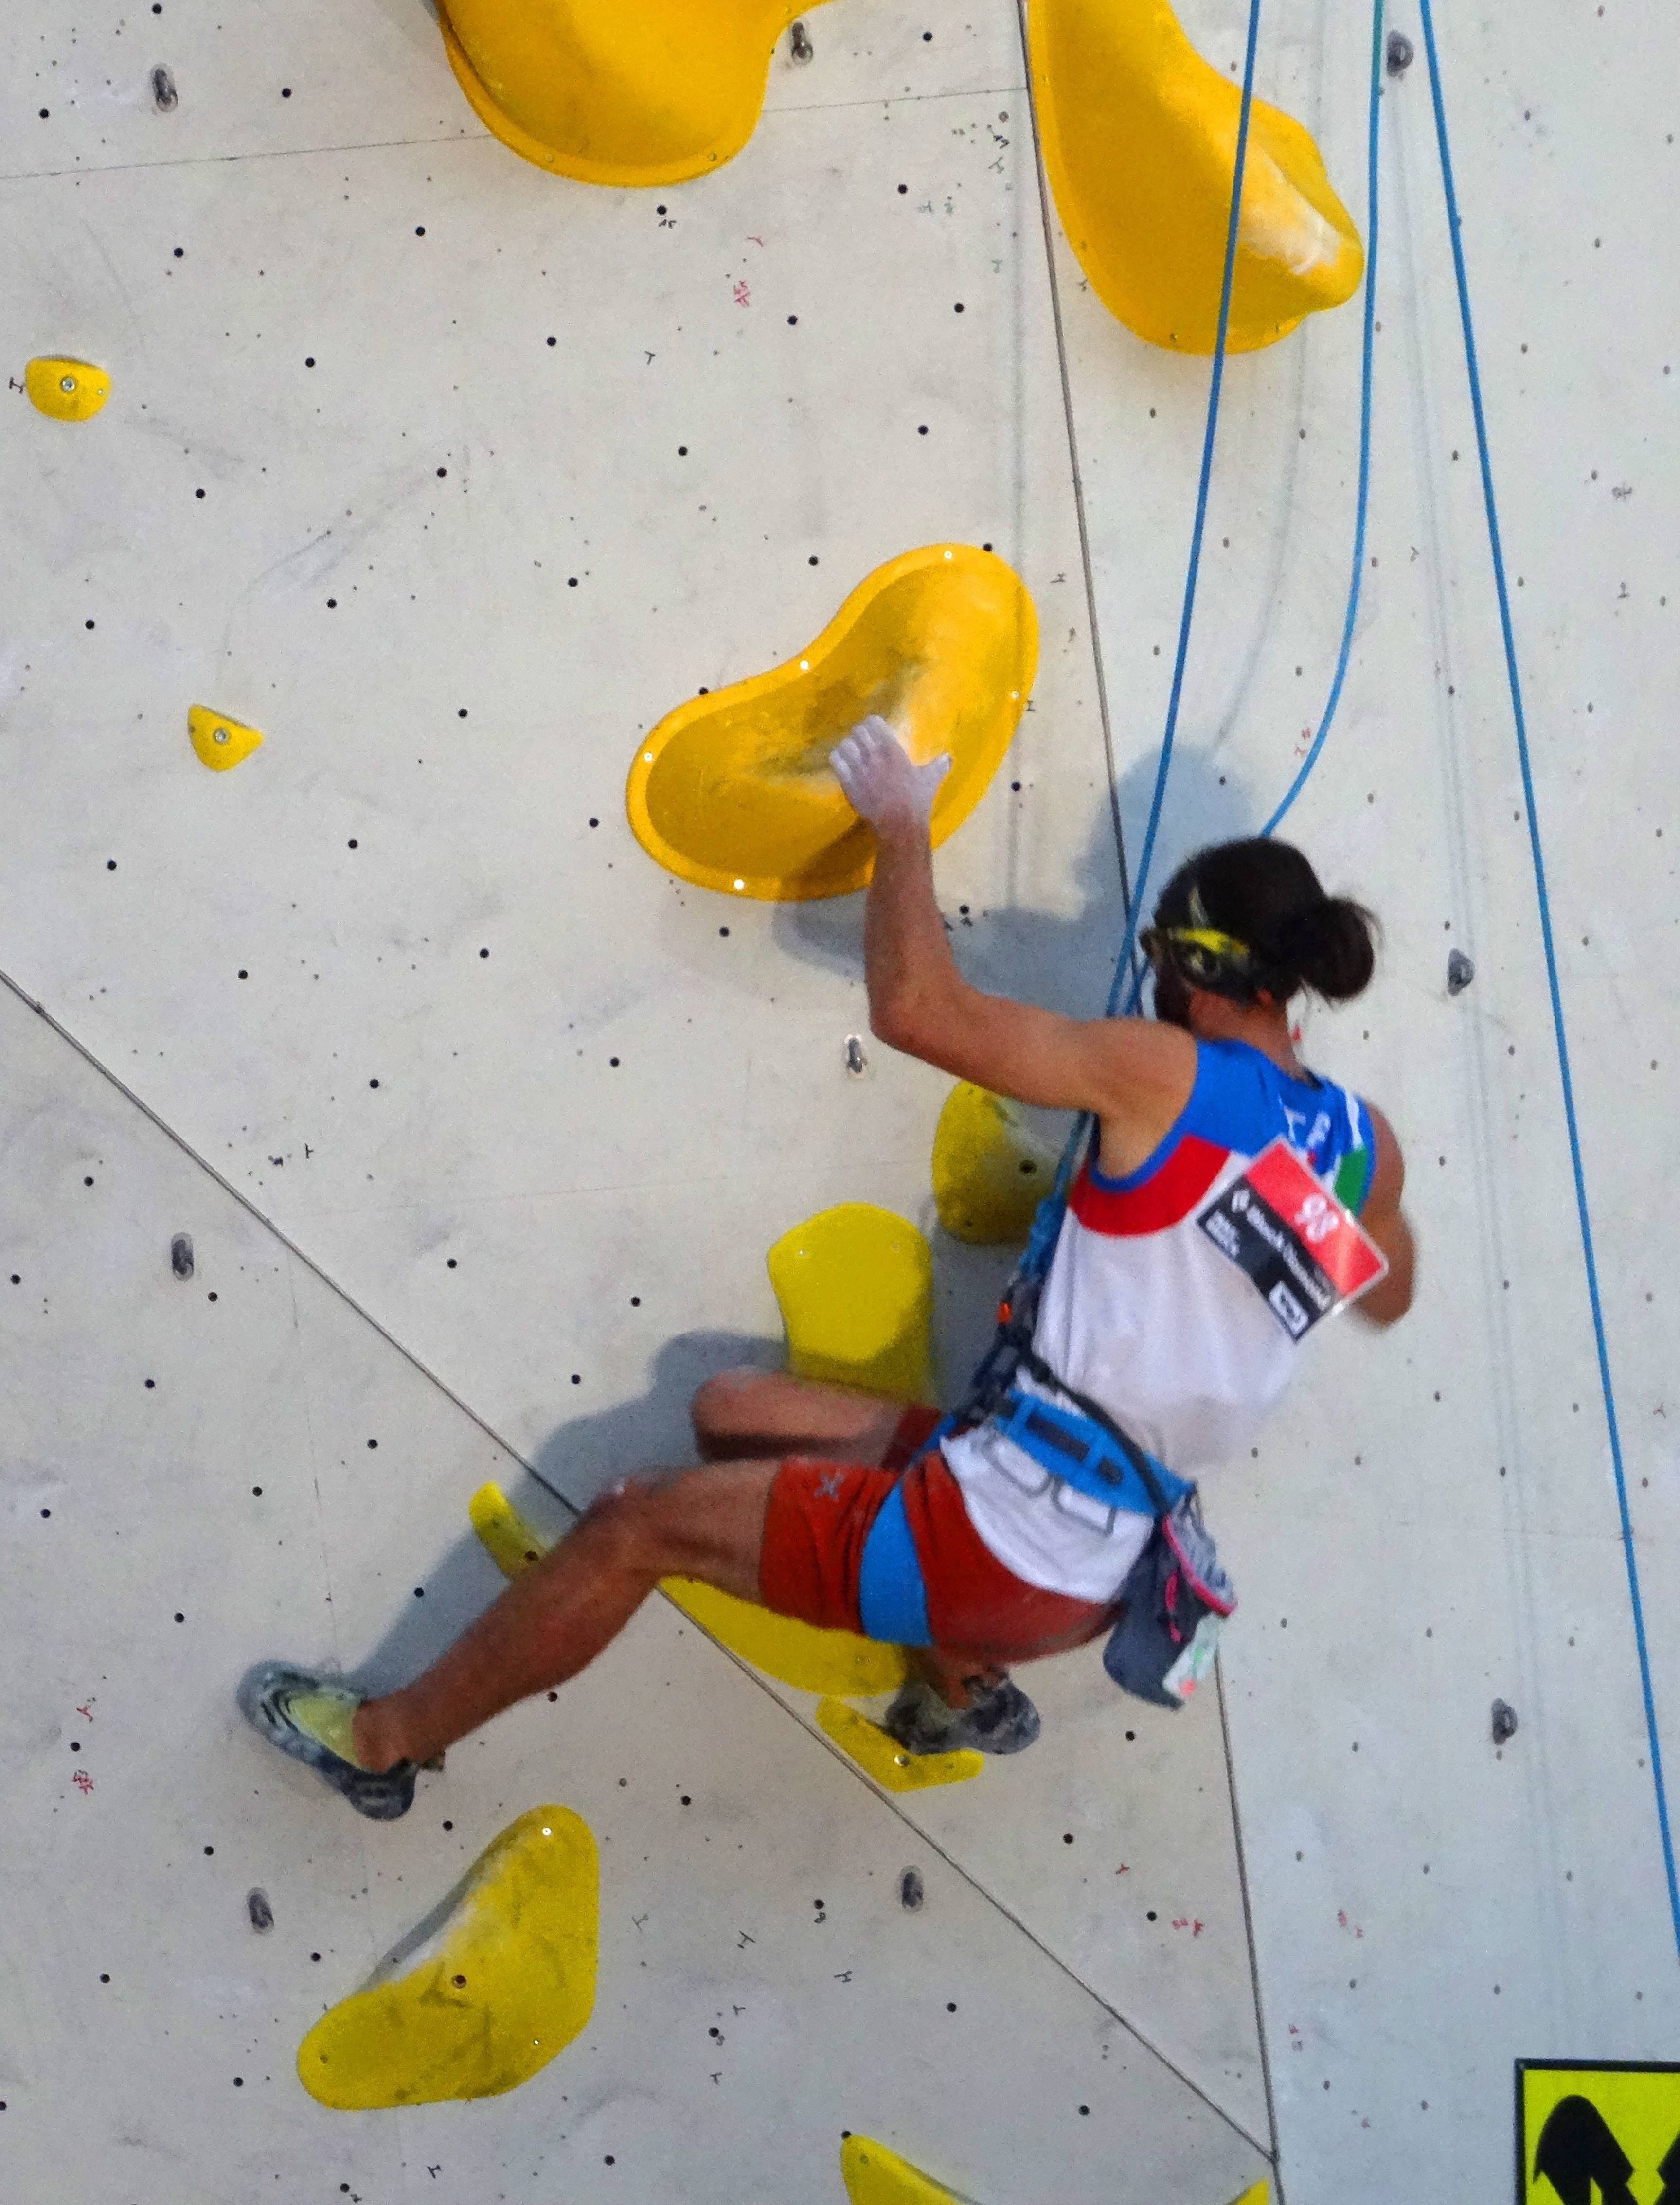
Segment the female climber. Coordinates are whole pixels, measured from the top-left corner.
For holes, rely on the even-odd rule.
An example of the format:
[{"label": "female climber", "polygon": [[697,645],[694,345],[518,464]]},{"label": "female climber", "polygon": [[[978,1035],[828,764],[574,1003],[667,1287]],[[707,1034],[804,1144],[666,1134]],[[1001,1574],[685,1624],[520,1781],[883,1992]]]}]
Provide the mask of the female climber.
[{"label": "female climber", "polygon": [[[1277,841],[1238,841],[1201,851],[1167,883],[1142,942],[1154,975],[1154,1017],[1078,1021],[975,990],[959,973],[934,897],[929,818],[947,759],[914,766],[884,721],[870,718],[835,749],[833,770],[877,846],[865,917],[865,965],[873,1031],[889,1045],[1024,1103],[1088,1113],[1095,1126],[1044,1281],[1022,1388],[1051,1409],[1091,1408],[1175,1475],[1191,1478],[1236,1453],[1289,1383],[1305,1335],[1334,1299],[1309,1245],[1321,1227],[1380,1251],[1387,1269],[1355,1305],[1367,1321],[1391,1324],[1411,1303],[1414,1245],[1400,1206],[1403,1164],[1392,1130],[1375,1108],[1300,1063],[1287,1007],[1303,989],[1337,1002],[1359,995],[1373,971],[1371,919],[1357,904],[1326,894],[1304,855]],[[933,1412],[796,1377],[750,1370],[720,1374],[700,1388],[692,1414],[703,1467],[622,1480],[420,1677],[392,1694],[366,1698],[343,1682],[272,1665],[247,1677],[240,1704],[259,1732],[376,1820],[406,1811],[418,1768],[512,1703],[571,1678],[615,1637],[664,1575],[687,1575],[801,1620],[915,1645],[914,1679],[888,1712],[887,1727],[909,1750],[1016,1750],[1036,1736],[1039,1718],[1008,1667],[1086,1643],[1116,1623],[1122,1588],[1153,1531],[1148,1513],[1111,1505],[987,1418],[927,1448]],[[1260,1198],[1281,1174],[1307,1192],[1305,1239],[1279,1246],[1279,1213]]]}]

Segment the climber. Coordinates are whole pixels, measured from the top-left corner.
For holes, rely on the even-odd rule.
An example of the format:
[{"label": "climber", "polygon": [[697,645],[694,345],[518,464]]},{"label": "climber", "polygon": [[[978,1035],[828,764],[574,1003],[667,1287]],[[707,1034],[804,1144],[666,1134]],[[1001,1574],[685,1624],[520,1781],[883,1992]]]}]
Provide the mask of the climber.
[{"label": "climber", "polygon": [[[1393,1322],[1411,1300],[1413,1248],[1399,1205],[1403,1168],[1393,1133],[1376,1110],[1301,1066],[1291,1041],[1287,1005],[1304,988],[1337,1002],[1362,990],[1373,968],[1370,918],[1357,904],[1326,895],[1305,857],[1275,841],[1227,843],[1191,858],[1166,885],[1143,943],[1154,972],[1156,1018],[1079,1021],[980,992],[961,978],[935,901],[928,821],[947,759],[914,767],[885,722],[868,719],[835,749],[836,776],[876,841],[863,937],[872,1028],[889,1045],[1028,1104],[1090,1112],[1098,1130],[1070,1196],[1037,1315],[1034,1391],[1053,1403],[1057,1379],[1184,1477],[1233,1455],[1289,1382],[1300,1335],[1316,1320],[1242,1238],[1246,1171],[1274,1143],[1291,1152],[1326,1218],[1353,1211],[1388,1265],[1356,1307],[1376,1324]],[[914,1647],[916,1674],[886,1719],[909,1750],[1016,1751],[1037,1734],[1038,1717],[1008,1666],[1081,1644],[1115,1624],[1122,1587],[1151,1533],[1149,1516],[1092,1499],[984,1421],[926,1451],[934,1412],[784,1375],[740,1370],[709,1379],[693,1404],[702,1467],[619,1482],[419,1678],[388,1696],[364,1697],[342,1681],[271,1664],[247,1676],[240,1704],[258,1731],[376,1820],[407,1811],[417,1769],[505,1707],[575,1674],[620,1631],[663,1575],[683,1574],[819,1626],[841,1627]],[[1224,1239],[1203,1228],[1218,1209]]]}]

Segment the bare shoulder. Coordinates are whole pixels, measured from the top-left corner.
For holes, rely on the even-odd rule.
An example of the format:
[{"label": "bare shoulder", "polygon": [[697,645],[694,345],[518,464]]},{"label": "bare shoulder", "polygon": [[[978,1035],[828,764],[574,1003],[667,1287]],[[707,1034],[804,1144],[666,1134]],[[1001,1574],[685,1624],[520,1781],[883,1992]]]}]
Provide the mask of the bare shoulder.
[{"label": "bare shoulder", "polygon": [[1188,1103],[1194,1085],[1199,1059],[1196,1040],[1185,1030],[1170,1024],[1135,1018],[1108,1019],[1096,1042],[1101,1166],[1117,1176],[1138,1168],[1166,1137]]},{"label": "bare shoulder", "polygon": [[1175,1117],[1188,1100],[1196,1076],[1198,1046],[1189,1031],[1169,1023],[1132,1016],[1102,1020],[1093,1030],[1096,1057],[1117,1102],[1130,1105],[1141,1101],[1169,1104]]}]

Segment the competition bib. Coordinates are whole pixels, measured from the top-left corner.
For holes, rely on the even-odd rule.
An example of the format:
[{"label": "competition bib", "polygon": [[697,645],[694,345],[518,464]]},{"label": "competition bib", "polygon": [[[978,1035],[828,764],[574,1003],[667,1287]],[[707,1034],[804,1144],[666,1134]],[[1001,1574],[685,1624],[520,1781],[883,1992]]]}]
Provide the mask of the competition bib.
[{"label": "competition bib", "polygon": [[1199,1215],[1198,1224],[1217,1247],[1245,1273],[1289,1336],[1298,1341],[1320,1320],[1368,1289],[1387,1273],[1387,1261],[1350,1210],[1328,1192],[1280,1136],[1257,1156],[1245,1172]]}]

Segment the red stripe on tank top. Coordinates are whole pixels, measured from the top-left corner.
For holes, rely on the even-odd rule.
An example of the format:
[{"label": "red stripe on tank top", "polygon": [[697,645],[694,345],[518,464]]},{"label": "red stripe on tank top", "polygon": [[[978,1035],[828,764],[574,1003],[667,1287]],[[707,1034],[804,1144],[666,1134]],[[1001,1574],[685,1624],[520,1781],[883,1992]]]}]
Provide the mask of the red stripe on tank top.
[{"label": "red stripe on tank top", "polygon": [[1087,1168],[1081,1169],[1069,1196],[1070,1210],[1087,1229],[1108,1236],[1135,1236],[1160,1231],[1183,1221],[1206,1194],[1231,1153],[1226,1147],[1185,1133],[1165,1162],[1141,1185],[1125,1189],[1102,1186],[1092,1180]]}]

